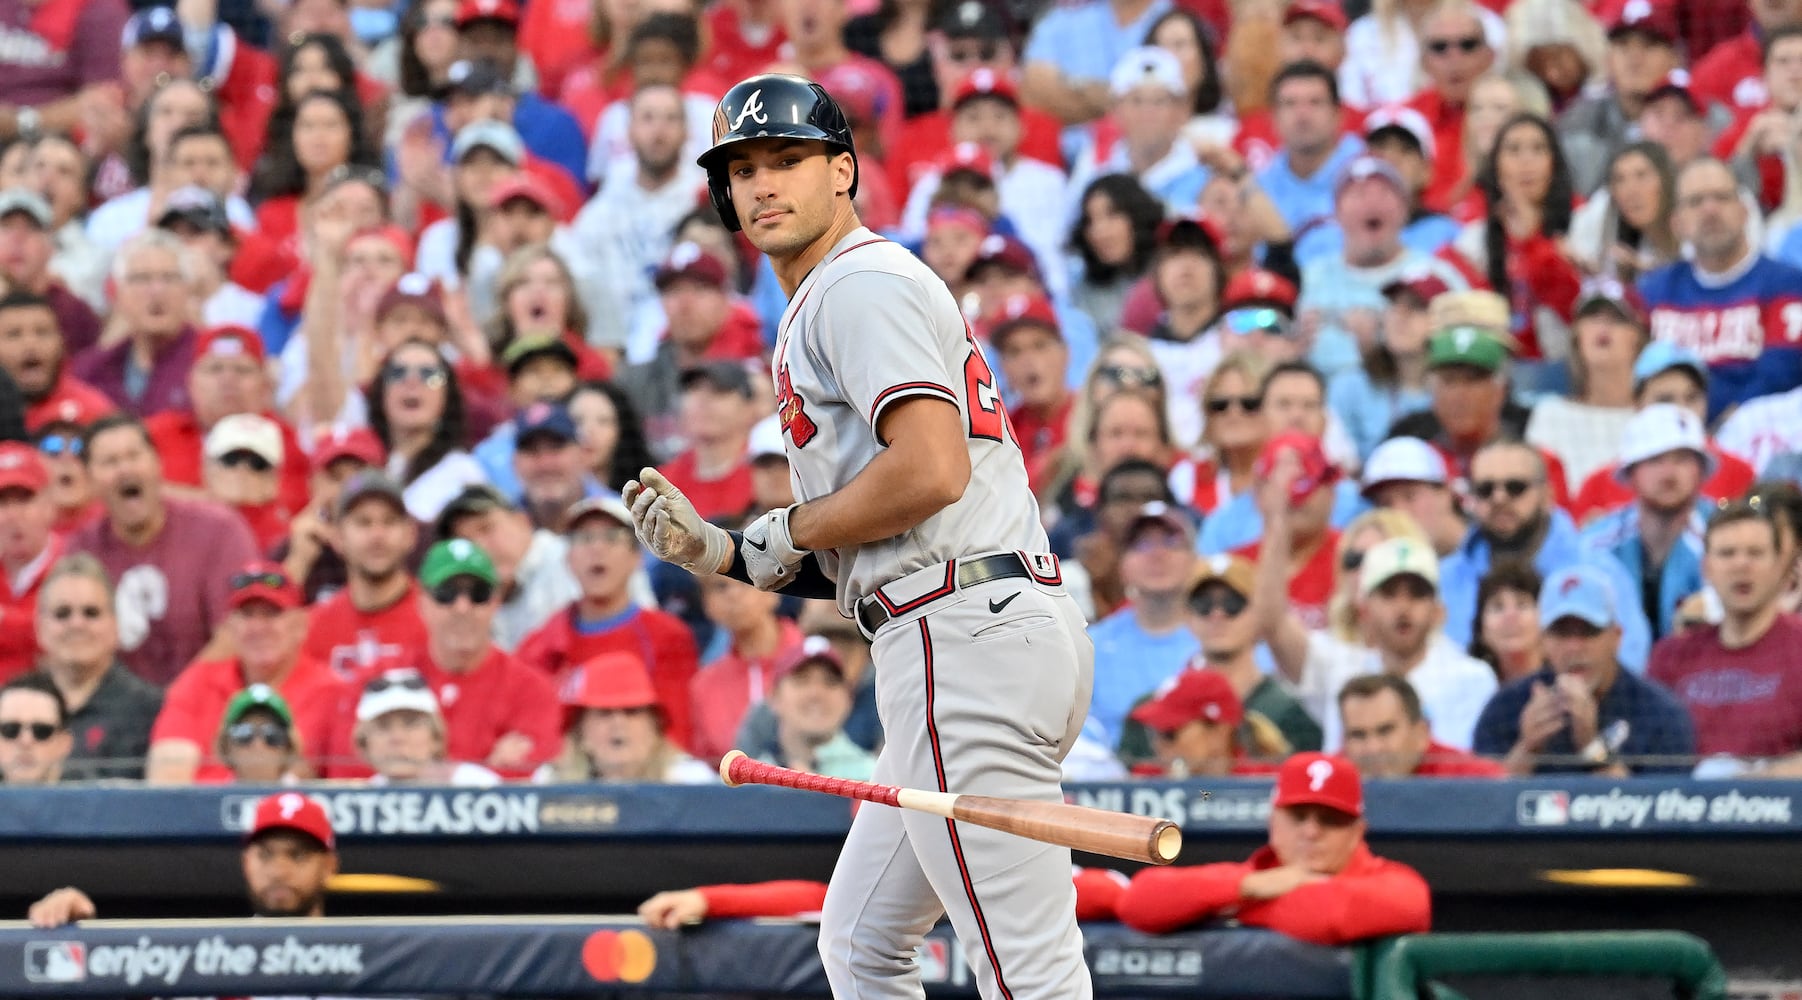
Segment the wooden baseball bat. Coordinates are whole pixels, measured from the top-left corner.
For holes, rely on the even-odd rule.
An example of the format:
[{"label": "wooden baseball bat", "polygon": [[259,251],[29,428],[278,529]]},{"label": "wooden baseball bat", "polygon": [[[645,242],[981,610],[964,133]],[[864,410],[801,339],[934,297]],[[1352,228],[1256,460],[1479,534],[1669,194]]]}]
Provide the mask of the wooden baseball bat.
[{"label": "wooden baseball bat", "polygon": [[1074,805],[922,790],[805,773],[752,759],[740,750],[732,750],[721,760],[720,773],[725,785],[763,784],[824,793],[923,812],[1085,852],[1156,865],[1170,865],[1181,851],[1181,828],[1169,821]]}]

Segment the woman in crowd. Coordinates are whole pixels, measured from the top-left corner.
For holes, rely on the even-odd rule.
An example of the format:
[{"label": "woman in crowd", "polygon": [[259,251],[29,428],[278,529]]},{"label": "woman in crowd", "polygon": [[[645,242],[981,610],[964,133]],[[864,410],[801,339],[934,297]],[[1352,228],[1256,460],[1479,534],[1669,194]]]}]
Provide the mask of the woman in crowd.
[{"label": "woman in crowd", "polygon": [[580,385],[570,397],[567,406],[577,431],[580,442],[590,457],[590,472],[600,483],[617,492],[628,482],[636,479],[643,468],[654,465],[641,420],[627,393],[611,381],[589,381]]},{"label": "woman in crowd", "polygon": [[1602,25],[1581,5],[1565,0],[1515,0],[1505,11],[1510,59],[1516,72],[1531,76],[1545,88],[1553,111],[1561,112],[1580,97],[1588,84],[1605,82],[1605,62],[1608,42]]},{"label": "woman in crowd", "polygon": [[415,668],[388,669],[367,681],[355,706],[352,740],[359,757],[373,772],[368,784],[380,786],[392,784],[485,787],[501,784],[501,776],[483,765],[448,758],[448,728],[437,697]]},{"label": "woman in crowd", "polygon": [[1472,639],[1468,653],[1495,668],[1499,683],[1505,684],[1538,672],[1545,662],[1537,602],[1542,582],[1539,575],[1530,565],[1517,560],[1503,560],[1495,563],[1479,582],[1477,600],[1477,617],[1471,628]]},{"label": "woman in crowd", "polygon": [[1376,338],[1363,353],[1362,365],[1334,374],[1329,385],[1328,404],[1350,434],[1361,457],[1366,457],[1387,435],[1398,418],[1429,407],[1431,398],[1427,383],[1427,342],[1433,326],[1428,306],[1433,293],[1444,290],[1443,283],[1430,277],[1396,284],[1384,290],[1386,305]]},{"label": "woman in crowd", "polygon": [[578,376],[584,379],[610,378],[616,359],[604,355],[588,345],[589,318],[579,288],[563,259],[545,244],[524,247],[505,260],[495,286],[496,307],[485,329],[492,353],[497,357],[518,339],[546,337],[561,338],[575,352],[578,360]]},{"label": "woman in crowd", "polygon": [[1571,390],[1568,395],[1549,395],[1537,400],[1523,434],[1529,442],[1557,457],[1563,464],[1567,481],[1582,483],[1595,470],[1611,465],[1619,456],[1621,434],[1634,413],[1634,364],[1649,337],[1636,316],[1630,320],[1620,310],[1636,308],[1613,304],[1634,295],[1629,287],[1610,280],[1592,285],[1573,326],[1574,348],[1571,360]]},{"label": "woman in crowd", "polygon": [[1489,285],[1509,299],[1519,364],[1515,376],[1516,387],[1534,396],[1565,391],[1568,387],[1569,325],[1581,281],[1577,268],[1564,256],[1560,244],[1569,231],[1574,199],[1569,171],[1555,131],[1542,116],[1522,113],[1504,124],[1478,182],[1489,206],[1485,219],[1468,225],[1453,245]]},{"label": "woman in crowd", "polygon": [[1528,112],[1550,116],[1550,102],[1543,89],[1534,80],[1492,73],[1479,79],[1472,86],[1466,112],[1462,138],[1462,153],[1465,163],[1464,175],[1447,197],[1446,209],[1458,222],[1466,223],[1483,218],[1487,208],[1484,192],[1478,187],[1478,180],[1495,145],[1495,141],[1503,124],[1519,114]]},{"label": "woman in crowd", "polygon": [[1094,507],[1101,475],[1123,460],[1134,458],[1146,460],[1166,469],[1171,461],[1173,445],[1166,413],[1160,400],[1154,394],[1135,390],[1122,390],[1109,395],[1094,406],[1092,422],[1088,425],[1082,463],[1075,475],[1068,477],[1057,488],[1052,502],[1061,517]]},{"label": "woman in crowd", "polygon": [[1080,259],[1080,272],[1071,283],[1072,303],[1090,316],[1099,331],[1113,331],[1119,324],[1120,313],[1129,289],[1146,273],[1155,245],[1156,230],[1164,215],[1163,205],[1132,177],[1121,174],[1109,174],[1096,179],[1082,193],[1080,217],[1070,237],[1070,245]]},{"label": "woman in crowd", "polygon": [[1182,136],[1194,144],[1225,147],[1232,142],[1239,130],[1239,122],[1224,91],[1212,29],[1191,10],[1177,6],[1159,18],[1147,33],[1144,43],[1166,49],[1176,57],[1182,68],[1185,84],[1189,92],[1190,117]]},{"label": "woman in crowd", "polygon": [[1682,249],[1671,225],[1675,201],[1675,171],[1667,151],[1658,144],[1644,141],[1630,144],[1616,153],[1608,166],[1605,187],[1573,214],[1569,241],[1571,251],[1590,273],[1611,276],[1628,285],[1644,274],[1680,259]]},{"label": "woman in crowd", "polygon": [[408,6],[400,21],[398,34],[385,41],[372,52],[366,66],[370,75],[390,88],[395,95],[390,111],[390,122],[406,122],[418,111],[430,105],[436,91],[448,80],[448,71],[458,56],[458,36],[456,26],[457,0],[424,0]]},{"label": "woman in crowd", "polygon": [[388,354],[377,379],[366,392],[370,426],[389,453],[387,472],[403,486],[406,509],[417,520],[431,524],[447,503],[467,486],[486,481],[479,464],[464,447],[467,439],[463,397],[456,375],[437,348],[422,341],[407,340]]},{"label": "woman in crowd", "polygon": [[939,110],[941,103],[928,44],[929,35],[943,9],[951,5],[943,0],[881,0],[873,13],[853,18],[845,24],[843,35],[848,49],[884,64],[901,83],[904,100],[904,115],[909,118]]},{"label": "woman in crowd", "polygon": [[1168,405],[1162,373],[1144,338],[1131,334],[1119,334],[1103,345],[1087,375],[1071,411],[1062,448],[1045,455],[1040,469],[1032,470],[1034,480],[1043,484],[1040,489],[1040,507],[1053,522],[1058,515],[1051,498],[1057,495],[1073,480],[1081,476],[1091,456],[1085,443],[1090,437],[1100,403],[1120,391],[1138,391],[1154,397],[1162,405]]},{"label": "woman in crowd", "polygon": [[1254,486],[1254,465],[1270,433],[1270,425],[1263,412],[1259,389],[1271,364],[1260,355],[1237,351],[1222,359],[1206,382],[1201,401],[1205,420],[1202,433],[1203,455],[1186,457],[1173,465],[1170,478],[1173,491],[1183,503],[1205,516]]},{"label": "woman in crowd", "polygon": [[[89,214],[85,228],[90,242],[110,255],[126,240],[152,225],[161,211],[163,199],[185,181],[169,168],[168,155],[171,141],[177,132],[190,125],[217,125],[217,116],[205,91],[197,84],[187,79],[174,79],[160,86],[144,104],[137,117],[125,151],[125,161],[136,188],[103,202]],[[255,218],[248,205],[235,195],[227,200],[227,210],[235,226],[253,227]]]},{"label": "woman in crowd", "polygon": [[[1346,58],[1338,73],[1343,104],[1364,108],[1408,102],[1421,88],[1422,51],[1419,38],[1427,20],[1442,0],[1373,0],[1369,12],[1352,22],[1345,33]],[[1487,44],[1498,53],[1503,52],[1506,27],[1500,17],[1472,1],[1472,13],[1481,20]]]},{"label": "woman in crowd", "polygon": [[492,214],[492,195],[499,185],[519,175],[525,151],[523,141],[509,124],[494,122],[480,122],[465,126],[453,141],[449,184],[454,201],[452,213],[426,226],[419,236],[417,271],[452,288],[466,287],[480,249],[489,242],[488,224]]},{"label": "woman in crowd", "polygon": [[336,171],[346,167],[380,167],[379,153],[366,136],[361,110],[354,97],[354,90],[313,90],[296,99],[290,111],[279,110],[271,117],[268,144],[252,182],[252,191],[261,201],[258,210],[258,228],[266,237],[283,242],[296,235],[303,206],[318,197]]},{"label": "woman in crowd", "polygon": [[1380,542],[1395,538],[1414,539],[1430,547],[1431,541],[1416,521],[1407,514],[1397,510],[1367,510],[1352,520],[1338,536],[1335,554],[1333,590],[1327,606],[1328,628],[1334,636],[1344,641],[1361,644],[1365,642],[1357,614],[1357,586],[1365,552]]},{"label": "woman in crowd", "polygon": [[666,718],[645,665],[635,653],[615,652],[600,655],[572,671],[563,681],[561,699],[566,708],[566,739],[563,754],[542,768],[534,780],[545,782],[708,784],[717,780],[717,773],[676,746],[666,736]]},{"label": "woman in crowd", "polygon": [[263,785],[290,784],[312,777],[311,769],[300,748],[299,735],[293,724],[292,711],[279,693],[268,685],[257,684],[238,692],[226,706],[214,749],[218,758],[231,772],[233,781],[240,784]]}]

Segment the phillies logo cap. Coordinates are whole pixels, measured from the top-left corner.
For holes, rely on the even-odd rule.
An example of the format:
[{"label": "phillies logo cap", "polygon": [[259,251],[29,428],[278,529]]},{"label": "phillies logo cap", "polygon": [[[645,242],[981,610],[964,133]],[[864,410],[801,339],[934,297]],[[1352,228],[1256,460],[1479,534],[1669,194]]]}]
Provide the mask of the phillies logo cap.
[{"label": "phillies logo cap", "polygon": [[1274,806],[1281,808],[1309,805],[1323,806],[1354,817],[1363,816],[1361,777],[1355,765],[1344,757],[1315,752],[1293,754],[1279,769],[1273,801]]}]

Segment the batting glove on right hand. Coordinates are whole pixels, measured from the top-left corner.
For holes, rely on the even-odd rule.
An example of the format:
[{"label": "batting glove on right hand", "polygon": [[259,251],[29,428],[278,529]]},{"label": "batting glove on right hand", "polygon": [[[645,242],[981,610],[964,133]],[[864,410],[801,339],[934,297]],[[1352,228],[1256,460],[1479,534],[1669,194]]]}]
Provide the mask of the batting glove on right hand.
[{"label": "batting glove on right hand", "polygon": [[638,538],[661,560],[677,565],[696,575],[712,575],[727,567],[733,550],[731,536],[724,530],[703,520],[685,495],[654,468],[644,468],[638,479],[628,483],[622,493],[623,500],[631,509]]}]

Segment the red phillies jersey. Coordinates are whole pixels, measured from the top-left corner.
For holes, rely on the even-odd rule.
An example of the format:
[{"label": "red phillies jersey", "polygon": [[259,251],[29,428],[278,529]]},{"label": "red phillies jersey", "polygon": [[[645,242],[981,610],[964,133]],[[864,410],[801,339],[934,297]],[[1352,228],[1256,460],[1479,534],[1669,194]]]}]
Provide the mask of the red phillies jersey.
[{"label": "red phillies jersey", "polygon": [[[937,110],[907,119],[902,126],[899,141],[886,150],[889,175],[897,191],[908,192],[940,155],[951,147],[951,111]],[[1037,108],[1021,107],[1022,133],[1017,154],[1062,168],[1063,158],[1060,146],[1061,124],[1054,116]]]},{"label": "red phillies jersey", "polygon": [[[547,98],[555,98],[566,74],[595,54],[589,28],[594,8],[588,0],[534,0],[525,5],[517,31],[517,47],[529,55],[538,74],[541,94]],[[626,40],[622,37],[613,37],[613,46],[623,46]],[[583,123],[586,130],[592,123]]]},{"label": "red phillies jersey", "polygon": [[328,665],[337,676],[348,680],[381,665],[394,664],[426,646],[427,634],[418,609],[420,588],[411,582],[403,597],[386,607],[367,611],[358,610],[351,601],[348,589],[342,590],[312,607],[303,651],[310,657]]},{"label": "red phillies jersey", "polygon": [[1721,645],[1718,626],[1697,628],[1667,637],[1654,646],[1647,670],[1649,676],[1669,689],[1688,711],[1695,725],[1696,751],[1701,755],[1727,754],[1744,758],[1771,758],[1802,751],[1802,675],[1795,666],[1796,649],[1802,648],[1802,618],[1782,614],[1765,634],[1749,646],[1732,650]]},{"label": "red phillies jersey", "polygon": [[579,630],[576,624],[577,604],[560,611],[522,642],[515,654],[520,661],[544,671],[547,676],[560,679],[565,672],[605,652],[628,652],[641,658],[649,670],[658,699],[666,719],[666,736],[686,749],[692,740],[690,686],[699,668],[698,653],[692,633],[679,618],[657,609],[632,608],[610,620],[595,625],[592,631]]},{"label": "red phillies jersey", "polygon": [[1407,101],[1408,106],[1420,112],[1432,127],[1435,148],[1431,163],[1432,175],[1422,197],[1423,204],[1430,210],[1444,212],[1450,208],[1451,193],[1463,178],[1466,167],[1462,151],[1465,111],[1464,105],[1448,105],[1436,91],[1426,90]]},{"label": "red phillies jersey", "polygon": [[708,44],[701,65],[713,75],[734,83],[756,74],[781,57],[781,45],[787,40],[780,27],[773,23],[756,32],[753,40],[740,17],[736,4],[729,1],[714,4],[702,17],[705,27],[703,35]]},{"label": "red phillies jersey", "polygon": [[1216,917],[1233,916],[1243,925],[1268,928],[1305,942],[1327,946],[1339,946],[1374,937],[1426,932],[1431,926],[1431,894],[1424,879],[1411,867],[1375,856],[1361,843],[1342,872],[1318,882],[1306,884],[1273,899],[1242,898],[1240,887],[1244,877],[1254,872],[1279,867],[1275,852],[1268,846],[1259,849],[1248,861],[1173,868],[1145,868],[1135,875],[1117,905],[1120,922],[1146,933],[1163,934]]},{"label": "red phillies jersey", "polygon": [[[1068,393],[1062,402],[1048,415],[1021,404],[1009,410],[1009,418],[1029,470],[1038,472],[1042,461],[1060,450],[1065,442],[1068,422],[1075,398],[1075,393]],[[1033,484],[1036,491],[1041,484],[1036,480]]]},{"label": "red phillies jersey", "polygon": [[1446,746],[1436,742],[1430,742],[1425,755],[1412,774],[1421,777],[1470,777],[1499,778],[1507,776],[1507,771],[1499,762],[1477,756],[1466,751]]},{"label": "red phillies jersey", "polygon": [[[1731,108],[1758,108],[1768,103],[1769,93],[1762,77],[1763,58],[1760,41],[1749,30],[1715,46],[1695,62],[1692,73],[1692,89],[1698,99],[1705,103],[1719,103]],[[1720,5],[1743,9],[1745,5]]]},{"label": "red phillies jersey", "polygon": [[53,422],[66,422],[85,426],[102,416],[113,412],[117,408],[107,396],[68,373],[65,367],[51,390],[42,400],[29,406],[25,416],[27,430],[35,433],[40,427]]},{"label": "red phillies jersey", "polygon": [[670,481],[688,497],[701,517],[710,520],[723,517],[732,518],[743,516],[749,509],[754,499],[749,463],[741,460],[723,477],[703,480],[697,474],[695,452],[691,449],[678,455],[659,469]]},{"label": "red phillies jersey", "polygon": [[[216,756],[216,743],[226,707],[232,697],[248,685],[238,659],[197,661],[189,665],[168,688],[163,705],[151,732],[151,744],[167,739],[187,740],[202,748],[203,758],[196,780],[202,782],[230,782],[231,771]],[[324,664],[301,653],[284,679],[274,685],[293,711],[301,752],[319,768],[329,750],[337,743],[338,714],[344,693],[343,685]]]},{"label": "red phillies jersey", "polygon": [[[1327,606],[1332,595],[1335,570],[1335,555],[1339,533],[1330,529],[1322,539],[1307,563],[1291,576],[1288,593],[1294,610],[1309,631],[1327,627]],[[1234,553],[1243,556],[1255,564],[1258,560],[1261,541],[1236,549]]]}]

